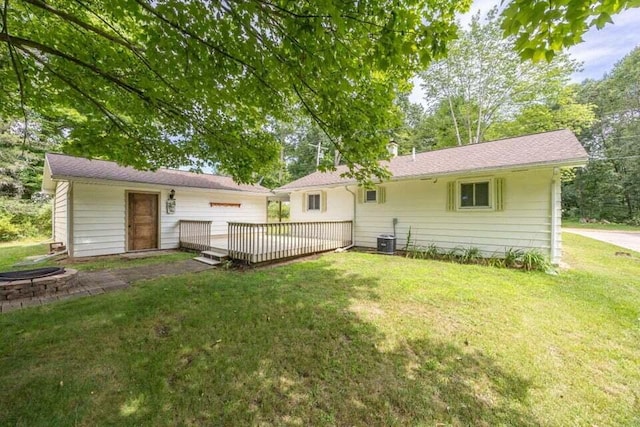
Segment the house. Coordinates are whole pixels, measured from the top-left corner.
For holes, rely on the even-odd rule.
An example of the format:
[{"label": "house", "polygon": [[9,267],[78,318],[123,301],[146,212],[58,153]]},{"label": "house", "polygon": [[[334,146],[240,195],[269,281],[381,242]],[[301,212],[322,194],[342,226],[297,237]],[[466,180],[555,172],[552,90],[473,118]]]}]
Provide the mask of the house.
[{"label": "house", "polygon": [[267,199],[271,194],[269,190],[258,185],[239,185],[229,177],[206,174],[199,174],[176,170],[161,169],[154,172],[137,170],[110,162],[50,153],[46,155],[42,190],[53,194],[53,239],[65,244],[70,256],[78,257],[124,253],[130,251],[157,249],[170,249],[185,245],[187,233],[193,232],[192,248],[208,249],[211,236],[221,236],[226,239],[227,223],[231,221],[242,221],[250,223],[265,223],[267,218]]},{"label": "house", "polygon": [[587,161],[587,153],[570,130],[553,131],[397,157],[397,146],[392,148],[392,158],[384,163],[392,174],[391,179],[372,188],[361,188],[354,180],[340,176],[347,170],[342,166],[332,173],[315,172],[279,188],[277,192],[290,194],[291,222],[353,220],[353,245],[375,248],[379,234],[396,234],[398,248],[405,246],[410,231],[412,243],[426,246],[432,244],[446,250],[476,247],[486,256],[501,255],[508,249],[535,250],[547,255],[556,265],[561,260],[561,168],[583,166]]}]

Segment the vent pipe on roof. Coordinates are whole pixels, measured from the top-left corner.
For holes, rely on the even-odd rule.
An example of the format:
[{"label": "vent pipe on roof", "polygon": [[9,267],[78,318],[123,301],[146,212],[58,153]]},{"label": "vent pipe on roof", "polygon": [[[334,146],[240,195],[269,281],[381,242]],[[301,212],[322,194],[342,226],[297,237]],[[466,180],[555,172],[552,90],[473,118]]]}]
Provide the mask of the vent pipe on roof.
[{"label": "vent pipe on roof", "polygon": [[414,146],[412,149],[412,161],[415,161],[416,157],[416,150]]},{"label": "vent pipe on roof", "polygon": [[392,159],[398,156],[398,145],[394,140],[390,141],[388,145],[387,144],[387,149]]}]

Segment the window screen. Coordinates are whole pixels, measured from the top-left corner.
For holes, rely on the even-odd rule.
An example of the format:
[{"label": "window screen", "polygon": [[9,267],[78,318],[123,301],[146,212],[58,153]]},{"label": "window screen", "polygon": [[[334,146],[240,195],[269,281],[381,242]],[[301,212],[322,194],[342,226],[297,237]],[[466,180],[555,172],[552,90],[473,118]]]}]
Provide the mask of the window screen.
[{"label": "window screen", "polygon": [[489,207],[489,182],[479,182],[477,183],[464,183],[460,185],[460,207]]},{"label": "window screen", "polygon": [[308,197],[308,210],[320,210],[320,194],[309,194]]},{"label": "window screen", "polygon": [[475,199],[474,206],[485,207],[489,206],[489,182],[484,182],[480,183],[474,183],[474,193]]},{"label": "window screen", "polygon": [[460,190],[461,198],[461,206],[464,207],[469,207],[474,206],[473,201],[473,188],[474,184],[461,184]]},{"label": "window screen", "polygon": [[375,190],[367,190],[366,193],[366,202],[376,202],[377,200],[377,191]]}]

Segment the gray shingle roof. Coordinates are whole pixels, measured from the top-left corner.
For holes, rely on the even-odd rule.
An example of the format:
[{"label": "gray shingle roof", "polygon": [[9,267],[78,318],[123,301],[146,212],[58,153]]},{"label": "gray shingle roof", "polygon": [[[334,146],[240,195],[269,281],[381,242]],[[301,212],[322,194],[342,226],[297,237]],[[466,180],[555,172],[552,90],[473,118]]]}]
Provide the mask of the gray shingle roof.
[{"label": "gray shingle roof", "polygon": [[[416,154],[415,160],[409,155],[397,157],[380,163],[389,169],[393,179],[443,175],[535,166],[542,165],[577,165],[586,163],[588,155],[573,133],[568,130],[553,131],[451,148],[437,150]],[[339,177],[348,169],[344,166],[339,166],[335,172],[316,172],[280,187],[275,191],[283,191],[304,188],[353,183],[353,179]]]},{"label": "gray shingle roof", "polygon": [[46,156],[53,179],[92,179],[171,186],[247,192],[270,193],[268,189],[259,185],[247,185],[235,183],[231,177],[208,174],[201,174],[169,169],[160,169],[154,172],[137,170],[131,167],[123,167],[114,162],[100,160],[96,160],[59,154],[47,153]]}]

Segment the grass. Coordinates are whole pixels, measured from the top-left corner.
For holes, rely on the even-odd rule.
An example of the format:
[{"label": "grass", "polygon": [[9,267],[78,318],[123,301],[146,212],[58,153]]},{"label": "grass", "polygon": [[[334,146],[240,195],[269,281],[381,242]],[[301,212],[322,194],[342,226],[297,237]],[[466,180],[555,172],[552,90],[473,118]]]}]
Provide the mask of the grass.
[{"label": "grass", "polygon": [[581,223],[577,220],[568,220],[562,219],[562,227],[567,228],[591,229],[604,230],[634,231],[640,231],[640,226],[635,226],[626,224],[612,223],[608,224],[596,223]]},{"label": "grass", "polygon": [[624,425],[640,425],[640,257],[615,257],[616,247],[567,233],[564,237],[566,260],[575,269],[556,275],[357,253],[328,254],[308,261],[245,272],[215,271],[139,282],[125,291],[12,312],[0,316],[0,425],[238,425],[255,424],[280,425]]},{"label": "grass", "polygon": [[104,269],[121,268],[167,263],[194,258],[194,254],[189,252],[181,252],[177,251],[168,253],[165,252],[157,255],[144,258],[123,258],[119,256],[115,256],[97,257],[93,259],[85,261],[55,261],[51,260],[41,263],[16,267],[15,264],[24,260],[27,256],[45,255],[48,251],[48,244],[34,243],[38,240],[32,241],[28,241],[14,242],[13,245],[5,245],[0,248],[0,271],[14,270],[36,268],[48,266],[62,265],[66,267],[86,271],[91,271]]},{"label": "grass", "polygon": [[131,267],[170,263],[194,258],[196,254],[192,252],[180,251],[172,251],[170,252],[165,252],[143,258],[124,258],[117,256],[99,257],[93,260],[80,261],[65,261],[58,263],[67,267],[85,271],[92,271],[106,269],[126,268]]},{"label": "grass", "polygon": [[48,253],[48,244],[37,243],[37,241],[28,240],[28,241],[13,242],[10,244],[5,243],[0,246],[0,271],[15,270],[14,264],[24,260],[28,256],[42,255]]}]

